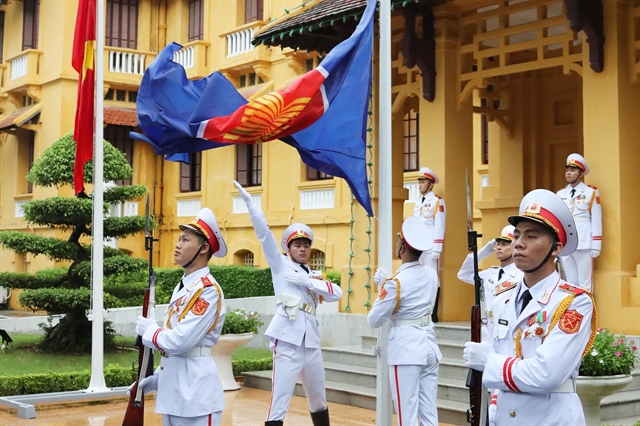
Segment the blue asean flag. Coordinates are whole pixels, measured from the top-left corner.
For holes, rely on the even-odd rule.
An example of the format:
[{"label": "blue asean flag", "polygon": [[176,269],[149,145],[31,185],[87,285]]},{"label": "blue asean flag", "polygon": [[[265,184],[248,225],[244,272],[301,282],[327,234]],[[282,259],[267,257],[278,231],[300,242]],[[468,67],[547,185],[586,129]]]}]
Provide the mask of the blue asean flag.
[{"label": "blue asean flag", "polygon": [[366,168],[366,129],[371,82],[371,69],[373,22],[376,0],[369,0],[361,20],[351,37],[338,45],[329,53],[318,67],[300,77],[286,89],[269,93],[250,102],[246,101],[226,78],[217,72],[205,78],[191,81],[186,78],[183,67],[173,61],[173,54],[182,47],[174,43],[164,48],[145,73],[137,97],[138,122],[145,134],[131,133],[132,137],[146,141],[153,146],[157,154],[162,154],[175,161],[188,161],[188,154],[231,144],[264,142],[279,139],[296,148],[306,164],[325,173],[345,179],[360,204],[372,215]]}]

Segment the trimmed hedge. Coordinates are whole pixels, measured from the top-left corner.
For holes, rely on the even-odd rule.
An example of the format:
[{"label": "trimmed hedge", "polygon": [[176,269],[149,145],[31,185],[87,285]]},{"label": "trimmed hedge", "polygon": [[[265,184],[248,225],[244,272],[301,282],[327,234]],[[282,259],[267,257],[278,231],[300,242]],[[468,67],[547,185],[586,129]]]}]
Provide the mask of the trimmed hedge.
[{"label": "trimmed hedge", "polygon": [[[79,372],[23,375],[19,376],[6,375],[0,376],[0,397],[18,395],[71,391],[85,389],[89,386],[91,371],[81,371]],[[136,380],[137,372],[130,368],[122,367],[116,364],[111,364],[103,370],[107,387],[115,387],[128,386]],[[239,376],[242,372],[268,370],[272,369],[272,358],[249,360],[232,360],[233,375]]]}]

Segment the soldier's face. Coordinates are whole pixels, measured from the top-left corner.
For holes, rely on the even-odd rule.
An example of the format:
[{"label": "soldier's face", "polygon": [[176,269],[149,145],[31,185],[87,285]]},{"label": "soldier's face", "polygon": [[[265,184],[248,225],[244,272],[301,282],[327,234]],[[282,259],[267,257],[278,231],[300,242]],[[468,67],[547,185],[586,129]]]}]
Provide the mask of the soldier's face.
[{"label": "soldier's face", "polygon": [[[555,242],[549,228],[541,223],[530,220],[521,220],[516,227],[514,232],[513,251],[514,260],[517,268],[523,270],[530,270],[539,266],[544,260],[552,246]],[[553,251],[556,256],[562,248],[562,244],[558,243]]]},{"label": "soldier's face", "polygon": [[581,169],[577,168],[578,167],[567,166],[565,172],[565,177],[568,183],[573,183],[577,181],[581,176]]},{"label": "soldier's face", "polygon": [[174,253],[174,260],[178,265],[183,266],[187,264],[195,255],[202,245],[201,239],[195,233],[187,229],[182,231],[178,238]]},{"label": "soldier's face", "polygon": [[298,263],[302,264],[306,264],[309,259],[311,251],[311,245],[310,241],[304,238],[300,238],[292,241],[289,246],[289,251],[292,259]]},{"label": "soldier's face", "polygon": [[425,194],[430,190],[432,186],[431,184],[431,180],[427,179],[419,179],[418,181],[420,193],[424,195]]},{"label": "soldier's face", "polygon": [[512,256],[513,252],[512,242],[505,240],[497,240],[496,242],[495,253],[496,257],[499,261],[503,261],[508,259]]}]

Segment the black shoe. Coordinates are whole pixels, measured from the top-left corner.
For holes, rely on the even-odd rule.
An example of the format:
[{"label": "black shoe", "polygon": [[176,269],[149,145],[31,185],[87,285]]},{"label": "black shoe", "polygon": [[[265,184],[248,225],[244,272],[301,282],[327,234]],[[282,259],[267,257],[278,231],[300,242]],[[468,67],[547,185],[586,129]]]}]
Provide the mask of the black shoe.
[{"label": "black shoe", "polygon": [[311,413],[310,414],[312,419],[313,425],[314,426],[330,426],[329,412],[327,407],[325,410],[319,412]]},{"label": "black shoe", "polygon": [[265,426],[283,426],[283,421],[279,420],[274,420],[276,421],[265,421]]}]

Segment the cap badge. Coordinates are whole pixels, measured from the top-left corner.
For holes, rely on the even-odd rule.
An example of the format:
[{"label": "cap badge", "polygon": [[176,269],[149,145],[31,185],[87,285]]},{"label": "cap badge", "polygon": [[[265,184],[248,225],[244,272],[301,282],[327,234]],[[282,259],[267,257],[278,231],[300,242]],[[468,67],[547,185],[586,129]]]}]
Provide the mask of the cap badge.
[{"label": "cap badge", "polygon": [[539,202],[533,202],[527,207],[524,213],[535,214],[540,214],[541,210],[541,203]]}]

